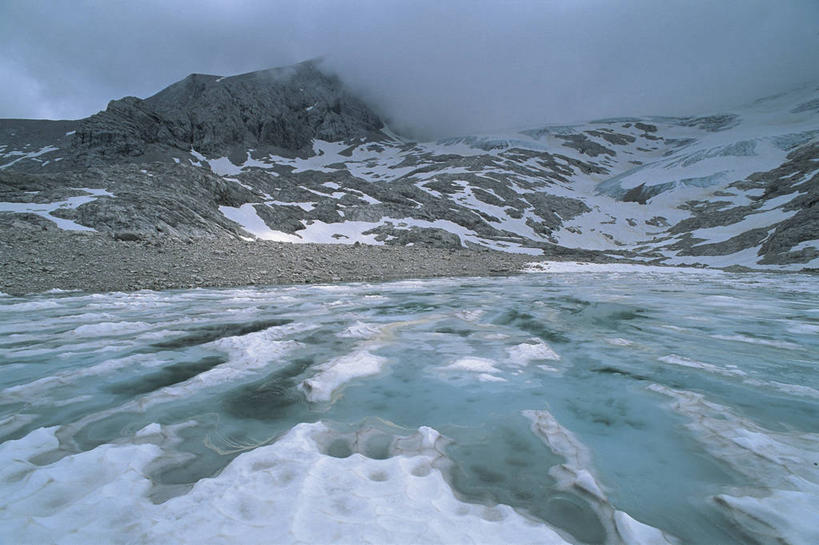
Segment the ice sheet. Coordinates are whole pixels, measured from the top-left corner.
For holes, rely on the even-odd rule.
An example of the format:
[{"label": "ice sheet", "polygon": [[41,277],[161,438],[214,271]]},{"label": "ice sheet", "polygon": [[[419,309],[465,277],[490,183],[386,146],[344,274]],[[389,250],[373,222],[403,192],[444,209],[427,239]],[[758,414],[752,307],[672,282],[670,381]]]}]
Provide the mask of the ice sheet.
[{"label": "ice sheet", "polygon": [[[72,524],[85,525],[74,542],[140,541],[127,531],[161,523],[164,538],[198,531],[190,491],[217,479],[225,496],[201,498],[201,517],[220,521],[229,533],[245,524],[222,520],[220,512],[257,522],[253,478],[266,478],[240,462],[257,448],[274,448],[293,426],[322,419],[337,432],[315,438],[317,465],[334,472],[354,470],[333,460],[365,456],[365,479],[404,486],[381,465],[400,457],[390,451],[391,438],[429,425],[452,439],[440,468],[450,494],[502,527],[507,505],[536,526],[561,527],[565,541],[619,543],[678,535],[683,543],[747,543],[758,529],[803,544],[812,535],[798,519],[814,508],[812,454],[819,443],[813,418],[817,397],[816,279],[810,275],[709,272],[695,270],[654,272],[631,268],[622,271],[481,278],[452,278],[390,282],[98,294],[60,293],[0,298],[0,441],[21,463],[0,461],[14,476],[0,482],[0,494],[13,499],[13,507],[0,512],[0,529],[63,532],[70,543]],[[324,481],[313,473],[286,491],[292,502],[321,487],[326,501],[349,501],[324,491]],[[308,400],[298,385],[313,380],[327,402]],[[677,410],[674,397],[645,387],[650,383],[673,385],[683,401]],[[299,513],[314,522],[327,504],[311,504]],[[188,506],[168,518],[154,513],[175,501]],[[520,412],[541,409],[537,432]],[[49,535],[31,534],[33,543],[60,542]],[[29,455],[20,440],[30,437],[37,450]],[[392,509],[368,498],[366,510]],[[431,462],[416,468],[421,474],[437,468]],[[46,519],[33,518],[37,509],[50,509]],[[102,481],[82,468],[88,460]],[[35,441],[37,429],[56,427]],[[297,459],[314,456],[294,449]],[[368,367],[369,357],[386,360]],[[397,502],[391,493],[378,498]]]},{"label": "ice sheet", "polygon": [[815,446],[819,438],[819,434],[778,431],[767,429],[737,414],[734,410],[709,400],[702,394],[674,389],[654,383],[648,388],[672,399],[672,408],[690,419],[688,426],[711,453],[730,465],[737,471],[749,477],[753,484],[730,489],[713,497],[715,503],[749,535],[763,543],[791,543],[795,545],[807,545],[819,542],[819,528],[815,523],[815,515],[819,510],[819,468],[815,461]]},{"label": "ice sheet", "polygon": [[416,434],[394,442],[395,455],[386,459],[373,459],[356,452],[337,458],[324,452],[334,435],[323,423],[300,424],[274,443],[237,456],[219,475],[199,481],[189,492],[158,505],[149,500],[151,464],[161,463],[162,428],[153,424],[119,445],[103,445],[91,451],[71,455],[41,466],[29,461],[59,448],[53,429],[38,429],[20,440],[0,445],[0,467],[3,493],[0,502],[0,538],[19,544],[60,543],[202,543],[223,544],[352,542],[357,543],[537,543],[559,545],[568,543],[546,525],[526,519],[505,505],[486,506],[465,503],[456,498],[439,469],[444,460],[440,436],[433,429],[421,428]]},{"label": "ice sheet", "polygon": [[598,515],[605,528],[609,540],[614,543],[620,542],[630,545],[663,545],[676,544],[677,540],[658,529],[639,522],[624,512],[617,510],[609,501],[604,490],[595,475],[591,453],[573,433],[558,423],[552,414],[545,410],[530,410],[523,413],[532,423],[532,431],[544,440],[553,451],[565,459],[565,463],[552,467],[549,471],[562,489],[571,490],[587,500]]}]

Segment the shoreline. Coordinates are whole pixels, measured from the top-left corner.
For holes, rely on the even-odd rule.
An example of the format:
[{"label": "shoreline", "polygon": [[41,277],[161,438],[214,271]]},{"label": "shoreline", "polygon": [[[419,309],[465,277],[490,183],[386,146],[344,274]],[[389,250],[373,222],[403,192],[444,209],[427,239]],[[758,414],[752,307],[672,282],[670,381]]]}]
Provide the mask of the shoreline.
[{"label": "shoreline", "polygon": [[13,296],[33,295],[51,290],[82,291],[91,293],[154,290],[371,281],[460,276],[502,276],[521,273],[525,265],[536,261],[570,259],[589,261],[603,261],[603,257],[582,251],[564,256],[535,256],[486,250],[333,244],[297,244],[257,240],[160,238],[127,241],[117,240],[106,234],[26,230],[0,233],[0,292]]},{"label": "shoreline", "polygon": [[[680,267],[649,264],[606,256],[600,252],[560,249],[557,254],[537,256],[480,249],[450,249],[422,247],[333,244],[299,244],[259,240],[247,241],[225,238],[203,239],[181,239],[168,237],[122,241],[105,234],[50,230],[0,231],[0,292],[10,296],[38,295],[51,290],[80,291],[90,293],[202,288],[219,288],[347,282],[367,282],[444,277],[487,277],[523,274],[526,268],[549,272],[556,269],[546,263],[576,262],[676,269]],[[693,271],[762,272],[788,272],[681,267]]]}]

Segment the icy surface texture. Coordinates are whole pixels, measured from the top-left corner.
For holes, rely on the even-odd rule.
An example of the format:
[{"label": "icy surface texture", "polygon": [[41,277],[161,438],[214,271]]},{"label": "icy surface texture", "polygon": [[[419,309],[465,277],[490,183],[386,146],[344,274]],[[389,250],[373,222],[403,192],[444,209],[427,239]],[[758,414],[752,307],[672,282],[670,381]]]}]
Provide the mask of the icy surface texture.
[{"label": "icy surface texture", "polygon": [[394,439],[389,446],[389,459],[367,458],[366,434],[337,435],[321,423],[298,425],[272,445],[260,447],[236,457],[218,476],[199,480],[188,493],[156,505],[145,495],[151,484],[148,474],[151,463],[161,463],[163,430],[154,423],[137,433],[132,442],[116,445],[105,445],[43,465],[31,461],[51,454],[60,447],[52,429],[38,429],[22,439],[0,445],[3,483],[15,483],[4,490],[1,534],[7,543],[176,543],[251,544],[260,543],[537,543],[559,545],[568,543],[543,524],[526,519],[506,505],[487,506],[464,503],[456,498],[437,467],[443,459],[441,435],[429,428],[420,428],[414,435]]},{"label": "icy surface texture", "polygon": [[668,544],[816,544],[819,434],[819,288],[816,277],[572,264],[512,278],[456,279],[238,289],[94,294],[58,293],[0,299],[0,543],[477,543]]}]

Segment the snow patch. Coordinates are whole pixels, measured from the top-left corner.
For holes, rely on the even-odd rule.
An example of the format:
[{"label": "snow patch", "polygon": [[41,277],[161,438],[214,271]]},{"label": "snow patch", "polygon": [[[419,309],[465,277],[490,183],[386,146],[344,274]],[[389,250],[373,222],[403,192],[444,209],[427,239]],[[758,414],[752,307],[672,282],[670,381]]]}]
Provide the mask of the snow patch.
[{"label": "snow patch", "polygon": [[369,339],[374,337],[381,333],[382,328],[378,325],[366,323],[359,321],[357,321],[343,331],[337,334],[339,337],[348,338],[352,338]]},{"label": "snow patch", "polygon": [[560,356],[548,345],[540,340],[534,339],[534,342],[518,344],[507,349],[510,362],[516,365],[525,365],[532,361],[545,360],[561,360]]},{"label": "snow patch", "polygon": [[387,359],[373,354],[369,351],[378,347],[370,345],[367,349],[362,349],[346,355],[333,359],[328,362],[317,367],[318,372],[312,377],[303,381],[299,387],[309,401],[314,402],[331,401],[334,392],[347,382],[356,378],[374,375],[380,373]]},{"label": "snow patch", "polygon": [[489,374],[501,372],[495,365],[495,361],[489,359],[472,357],[459,359],[448,365],[441,368],[442,370],[453,371],[464,371],[478,373],[485,373]]},{"label": "snow patch", "polygon": [[638,272],[643,273],[677,273],[684,272],[696,274],[714,274],[718,271],[705,271],[698,269],[644,265],[638,264],[616,263],[598,263],[563,261],[552,262],[548,261],[540,261],[526,264],[522,272],[533,273],[576,273],[580,272],[607,273],[615,272],[620,273]]},{"label": "snow patch", "polygon": [[20,152],[12,152],[5,154],[6,157],[11,156],[19,156],[18,158],[2,165],[0,165],[0,170],[5,169],[15,164],[20,161],[27,159],[38,160],[37,158],[43,155],[59,150],[59,148],[50,145],[42,148],[37,151],[28,153]]},{"label": "snow patch", "polygon": [[356,452],[342,459],[324,453],[325,446],[337,436],[323,423],[297,425],[274,443],[239,455],[216,476],[198,481],[188,492],[157,505],[148,498],[152,485],[149,471],[167,455],[162,438],[163,428],[154,424],[143,429],[139,436],[119,444],[106,444],[86,452],[71,454],[49,464],[31,462],[60,448],[53,428],[38,429],[19,440],[8,441],[0,446],[0,541],[11,543],[162,543],[230,545],[240,543],[247,545],[278,543],[409,543],[422,541],[442,543],[540,543],[544,545],[569,545],[552,528],[523,517],[507,505],[489,506],[465,503],[456,497],[439,468],[445,461],[441,435],[429,428],[419,428],[415,434],[393,440],[393,455],[386,459],[368,458]]}]

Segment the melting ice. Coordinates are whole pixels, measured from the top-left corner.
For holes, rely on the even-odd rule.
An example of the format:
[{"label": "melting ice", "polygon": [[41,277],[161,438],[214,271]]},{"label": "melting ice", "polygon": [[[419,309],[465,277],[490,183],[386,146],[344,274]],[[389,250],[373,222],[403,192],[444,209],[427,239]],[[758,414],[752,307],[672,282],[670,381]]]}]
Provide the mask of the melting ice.
[{"label": "melting ice", "polygon": [[0,300],[0,543],[437,543],[662,544],[819,543],[819,283],[815,276],[747,274],[641,268],[559,268],[547,273],[508,278],[407,281],[388,283],[98,294],[58,293]]}]

